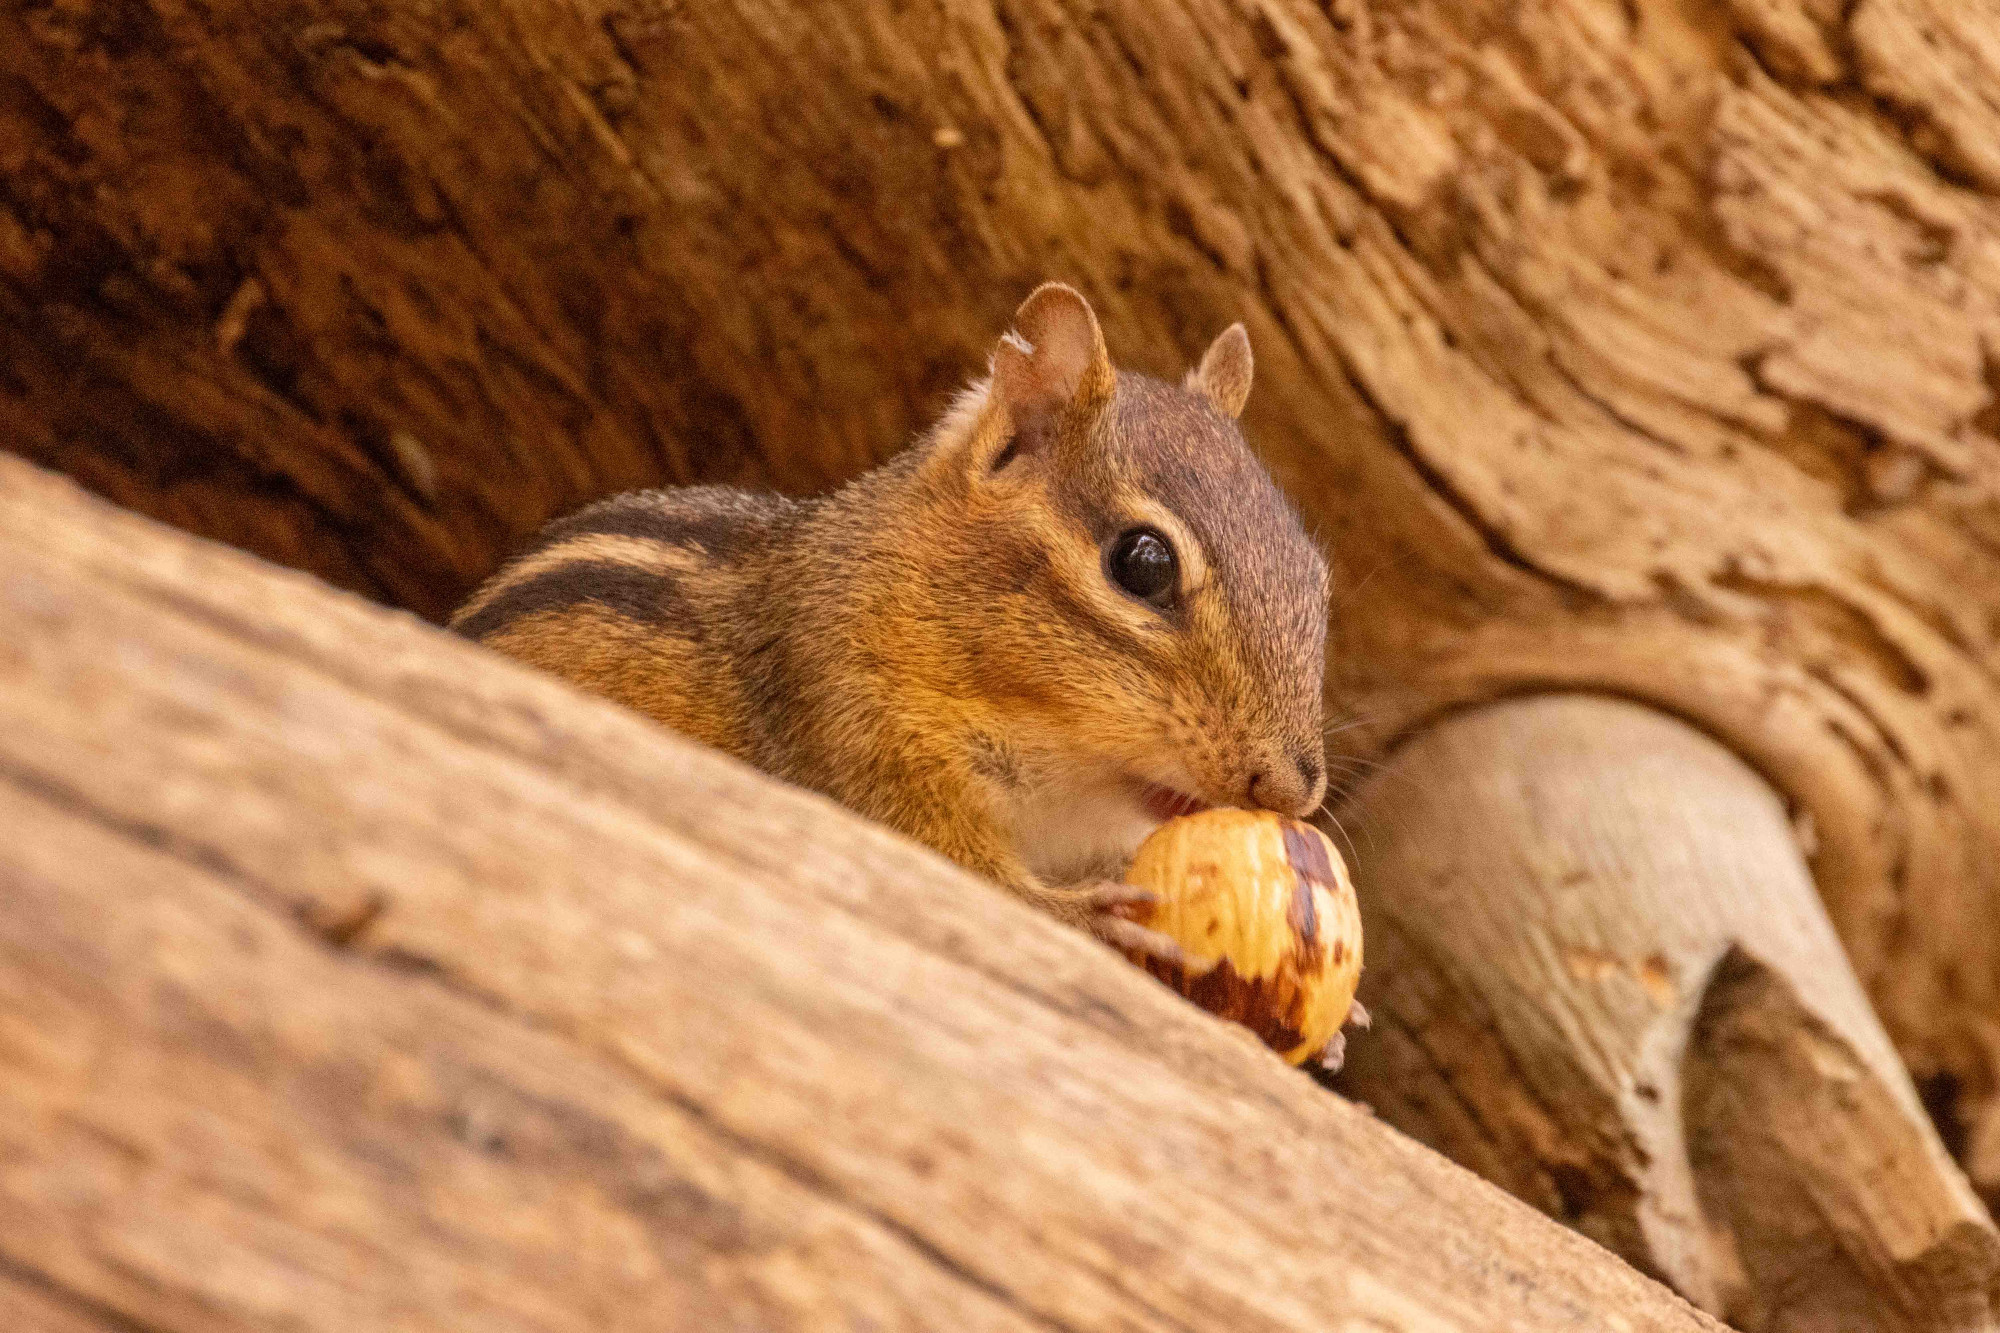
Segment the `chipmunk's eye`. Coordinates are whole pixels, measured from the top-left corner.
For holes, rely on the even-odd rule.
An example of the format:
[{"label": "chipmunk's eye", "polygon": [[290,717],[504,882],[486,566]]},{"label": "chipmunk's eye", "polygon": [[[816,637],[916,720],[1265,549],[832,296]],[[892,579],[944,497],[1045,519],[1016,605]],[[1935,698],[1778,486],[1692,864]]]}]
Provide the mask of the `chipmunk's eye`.
[{"label": "chipmunk's eye", "polygon": [[1106,572],[1115,584],[1130,595],[1161,607],[1171,600],[1177,584],[1177,561],[1172,546],[1164,536],[1151,528],[1136,528],[1123,533],[1113,541],[1106,553]]}]

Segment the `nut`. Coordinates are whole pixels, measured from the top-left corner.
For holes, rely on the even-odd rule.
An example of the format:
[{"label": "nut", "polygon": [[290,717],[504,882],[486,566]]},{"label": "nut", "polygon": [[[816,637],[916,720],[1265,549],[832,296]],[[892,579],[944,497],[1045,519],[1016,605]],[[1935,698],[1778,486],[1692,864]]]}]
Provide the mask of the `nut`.
[{"label": "nut", "polygon": [[1171,820],[1143,841],[1125,879],[1155,895],[1157,902],[1125,909],[1132,921],[1175,939],[1192,964],[1190,968],[1132,951],[1132,959],[1201,1007],[1249,1028],[1295,1066],[1319,1057],[1336,1066],[1342,1046],[1339,1030],[1349,1017],[1362,963],[1362,938],[1358,908],[1343,860],[1326,836],[1310,825],[1269,812],[1219,809]]}]

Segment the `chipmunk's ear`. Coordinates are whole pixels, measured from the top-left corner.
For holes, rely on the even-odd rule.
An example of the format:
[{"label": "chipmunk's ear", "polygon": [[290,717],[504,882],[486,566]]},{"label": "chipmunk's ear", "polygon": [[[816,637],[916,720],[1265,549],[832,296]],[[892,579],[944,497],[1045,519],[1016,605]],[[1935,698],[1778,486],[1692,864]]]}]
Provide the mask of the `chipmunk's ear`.
[{"label": "chipmunk's ear", "polygon": [[1204,394],[1220,411],[1233,418],[1240,416],[1251,389],[1253,373],[1252,351],[1245,327],[1240,322],[1233,324],[1215,339],[1204,355],[1198,367],[1187,374],[1185,388]]},{"label": "chipmunk's ear", "polygon": [[1066,421],[1072,425],[1088,421],[1110,400],[1116,381],[1099,323],[1084,297],[1068,286],[1049,282],[1036,289],[1015,313],[1015,331],[1002,339],[992,358],[992,393],[995,401],[1005,406],[1013,427],[1008,456],[1045,449],[1058,437]]}]

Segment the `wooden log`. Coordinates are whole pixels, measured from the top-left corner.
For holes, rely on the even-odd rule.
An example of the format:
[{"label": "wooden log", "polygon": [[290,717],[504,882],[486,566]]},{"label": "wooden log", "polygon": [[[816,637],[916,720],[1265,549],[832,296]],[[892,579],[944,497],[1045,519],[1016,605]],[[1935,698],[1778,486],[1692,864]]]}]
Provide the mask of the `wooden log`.
[{"label": "wooden log", "polygon": [[1402,748],[1342,815],[1359,847],[1369,964],[1362,992],[1379,1026],[1356,1050],[1341,1084],[1399,1127],[1606,1244],[1736,1327],[1755,1332],[1939,1333],[1996,1327],[2000,1236],[1935,1133],[1818,900],[1782,802],[1747,765],[1683,722],[1622,700],[1548,695],[1495,705],[1450,719]]},{"label": "wooden log", "polygon": [[1404,1139],[1103,949],[884,830],[447,635],[107,507],[11,459],[0,463],[0,1087],[0,1309],[68,1330],[396,1329],[1707,1329],[1714,1324],[1589,1242]]}]

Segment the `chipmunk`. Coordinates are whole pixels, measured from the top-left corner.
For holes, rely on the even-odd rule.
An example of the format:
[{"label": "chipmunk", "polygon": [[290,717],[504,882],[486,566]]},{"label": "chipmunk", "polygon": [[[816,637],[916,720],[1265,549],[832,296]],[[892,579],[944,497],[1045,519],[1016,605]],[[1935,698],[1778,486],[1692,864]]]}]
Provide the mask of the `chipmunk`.
[{"label": "chipmunk", "polygon": [[993,352],[988,370],[912,448],[833,493],[806,500],[707,486],[619,494],[556,521],[470,598],[450,622],[459,633],[560,676],[905,833],[1059,917],[1120,946],[1180,959],[1177,945],[1118,914],[1145,894],[1116,882],[1142,839],[1167,818],[1219,804],[1310,814],[1326,790],[1321,710],[1328,576],[1321,555],[1246,443],[1236,424],[1252,384],[1252,350],[1241,323],[1221,333],[1180,386],[1112,367],[1095,313],[1071,287],[1050,283],[1032,293]]}]

